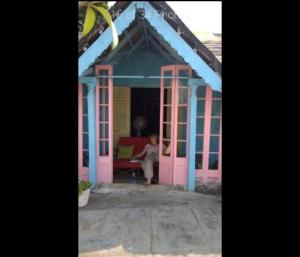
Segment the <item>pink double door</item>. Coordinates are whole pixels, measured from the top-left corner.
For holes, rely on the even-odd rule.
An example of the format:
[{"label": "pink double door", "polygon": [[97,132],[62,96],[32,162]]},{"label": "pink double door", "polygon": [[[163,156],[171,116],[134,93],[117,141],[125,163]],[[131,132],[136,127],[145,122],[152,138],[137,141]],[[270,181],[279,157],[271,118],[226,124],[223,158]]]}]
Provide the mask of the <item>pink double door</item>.
[{"label": "pink double door", "polygon": [[[189,108],[190,90],[188,86],[188,81],[187,77],[191,77],[192,71],[190,67],[185,65],[170,65],[161,68],[161,75],[162,77],[160,85],[160,136],[159,171],[159,183],[164,184],[187,185],[188,167],[189,131]],[[165,151],[163,150],[169,147],[170,151]]]},{"label": "pink double door", "polygon": [[97,79],[96,94],[96,152],[97,182],[113,182],[113,81],[112,77],[113,73],[112,65],[95,65],[95,72],[96,76],[102,76]]},{"label": "pink double door", "polygon": [[[189,126],[189,108],[190,90],[188,86],[188,77],[192,76],[192,71],[190,67],[185,65],[170,65],[161,68],[161,74],[162,78],[160,84],[160,136],[159,141],[160,145],[159,160],[159,184],[169,184],[186,185],[188,172]],[[102,182],[113,182],[113,81],[112,77],[113,73],[112,65],[95,65],[95,75],[98,76],[95,94],[95,127],[96,133],[95,137],[96,143],[96,163],[97,183]],[[89,151],[87,143],[89,135],[87,127],[88,113],[85,106],[87,106],[87,87],[79,83],[79,177],[87,180],[89,176],[88,159]],[[163,151],[163,149],[170,147],[169,153]]]},{"label": "pink double door", "polygon": [[[98,76],[95,93],[95,135],[91,135],[95,139],[96,153],[96,177],[97,183],[104,182],[113,182],[113,136],[112,132],[113,126],[112,108],[113,104],[113,90],[112,73],[113,75],[112,65],[95,65],[95,75]],[[78,161],[79,169],[79,178],[86,180],[89,180],[89,146],[88,142],[89,138],[88,127],[88,119],[89,119],[87,98],[88,90],[86,85],[79,83],[79,102],[78,106],[79,108],[78,112],[79,116],[79,140],[78,138],[79,146],[79,163]]]}]

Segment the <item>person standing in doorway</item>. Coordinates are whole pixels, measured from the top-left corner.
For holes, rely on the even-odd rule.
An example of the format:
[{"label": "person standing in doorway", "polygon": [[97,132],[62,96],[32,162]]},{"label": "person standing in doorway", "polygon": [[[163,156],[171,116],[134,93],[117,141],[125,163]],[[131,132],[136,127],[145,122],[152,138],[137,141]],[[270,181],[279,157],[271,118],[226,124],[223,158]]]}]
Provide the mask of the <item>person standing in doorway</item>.
[{"label": "person standing in doorway", "polygon": [[[145,155],[146,154],[145,158],[144,159],[141,164],[146,178],[145,186],[150,186],[151,184],[151,180],[153,177],[153,167],[156,161],[157,162],[158,162],[159,156],[159,151],[158,136],[155,134],[150,134],[149,139],[150,143],[145,146],[144,150],[140,153],[132,157],[133,160],[137,159]],[[164,145],[163,146],[163,150],[165,154],[169,154],[170,152],[170,144],[168,147]]]}]

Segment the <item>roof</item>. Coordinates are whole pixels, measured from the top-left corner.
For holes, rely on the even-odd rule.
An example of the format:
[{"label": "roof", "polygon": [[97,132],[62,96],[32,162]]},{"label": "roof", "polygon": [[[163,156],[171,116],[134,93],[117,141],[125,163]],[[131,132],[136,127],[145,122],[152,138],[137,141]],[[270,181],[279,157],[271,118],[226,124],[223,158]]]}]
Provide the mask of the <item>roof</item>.
[{"label": "roof", "polygon": [[203,44],[215,55],[218,60],[222,63],[222,35],[219,33],[201,32],[194,32],[194,33]]},{"label": "roof", "polygon": [[[189,64],[193,63],[199,70],[203,73],[208,72],[209,81],[215,80],[213,81],[219,80],[216,78],[212,78],[213,74],[207,69],[210,69],[221,76],[221,63],[211,50],[196,37],[183,22],[177,17],[175,12],[165,2],[157,1],[134,2],[128,1],[118,1],[110,8],[110,12],[117,28],[119,35],[129,26],[132,21],[124,21],[125,14],[141,8],[146,8],[149,14],[153,9],[160,13],[166,13],[169,15],[158,15],[159,17],[150,17],[149,21],[151,26],[164,36],[164,38],[169,44],[172,47],[186,60],[188,59],[187,63]],[[106,28],[108,27],[107,23],[103,20],[98,26],[94,28],[92,32],[87,36],[79,40],[79,56],[81,60],[84,53],[90,64],[93,58],[94,61],[96,57],[91,55],[90,52],[95,52],[97,51],[96,47],[101,48],[101,55],[107,47],[109,42]],[[174,40],[181,44],[180,50],[175,43],[174,45]],[[102,42],[95,43],[101,36]],[[209,43],[208,46],[215,50]],[[217,82],[218,85],[221,82]]]},{"label": "roof", "polygon": [[[212,42],[202,43],[189,29],[179,18],[172,19],[173,15],[167,15],[163,17],[176,31],[180,31],[182,37],[193,49],[197,49],[197,54],[204,59],[207,64],[215,71],[221,74],[221,63],[218,59],[213,52],[217,46],[218,50],[220,48],[220,44]],[[82,38],[79,42],[79,57],[84,51],[84,49],[88,48],[101,34],[105,30],[108,25],[103,19],[98,26],[86,37]],[[118,1],[109,9],[110,13],[115,20],[116,14],[120,14],[123,10],[127,8],[131,1]],[[167,13],[171,13],[176,14],[166,2],[162,1],[148,1],[157,11],[163,11]],[[221,56],[219,50],[217,56]]]},{"label": "roof", "polygon": [[214,55],[218,60],[221,64],[222,62],[222,47],[221,42],[217,41],[206,41],[208,42],[203,42],[203,43]]}]

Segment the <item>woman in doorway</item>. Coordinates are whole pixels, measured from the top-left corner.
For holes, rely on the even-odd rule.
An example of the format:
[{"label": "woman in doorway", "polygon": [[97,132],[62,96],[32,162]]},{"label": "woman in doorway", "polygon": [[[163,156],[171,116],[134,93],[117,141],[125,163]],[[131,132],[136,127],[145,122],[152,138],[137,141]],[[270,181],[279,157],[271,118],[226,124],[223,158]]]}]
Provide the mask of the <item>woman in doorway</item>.
[{"label": "woman in doorway", "polygon": [[[145,146],[144,150],[140,153],[132,157],[132,159],[137,159],[145,155],[146,153],[146,156],[142,162],[142,167],[144,171],[146,179],[145,186],[150,186],[151,184],[151,180],[153,177],[153,167],[154,163],[158,161],[159,157],[159,151],[158,136],[155,134],[149,135],[149,139],[150,143]],[[169,154],[170,152],[170,144],[168,147],[164,145],[163,146],[163,150],[165,154]]]}]

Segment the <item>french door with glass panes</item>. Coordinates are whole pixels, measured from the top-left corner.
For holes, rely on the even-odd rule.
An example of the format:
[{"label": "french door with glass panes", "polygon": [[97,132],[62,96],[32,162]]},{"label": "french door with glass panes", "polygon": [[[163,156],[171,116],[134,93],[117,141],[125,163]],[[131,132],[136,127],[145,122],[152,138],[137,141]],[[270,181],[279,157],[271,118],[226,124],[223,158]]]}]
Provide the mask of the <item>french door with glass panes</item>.
[{"label": "french door with glass panes", "polygon": [[[161,68],[161,75],[162,77],[160,87],[161,98],[160,111],[160,142],[159,165],[159,184],[171,184],[186,185],[187,181],[188,153],[188,136],[189,126],[188,122],[189,118],[189,100],[190,90],[188,86],[188,80],[179,78],[186,78],[192,76],[192,71],[190,67],[185,65],[170,65]],[[168,153],[164,152],[164,148],[168,147],[170,147],[170,152]]]},{"label": "french door with glass panes", "polygon": [[113,90],[112,69],[112,65],[95,65],[95,75],[98,76],[96,88],[96,152],[97,156],[96,160],[97,176],[97,182],[113,182],[113,127],[112,123],[113,119]]},{"label": "french door with glass panes", "polygon": [[88,180],[89,178],[89,146],[88,123],[88,113],[87,96],[88,90],[87,85],[80,83],[78,85],[78,133],[78,166],[79,178],[83,180]]},{"label": "french door with glass panes", "polygon": [[221,92],[214,91],[208,86],[202,86],[198,88],[197,95],[197,120],[196,131],[196,161],[195,166],[196,172],[196,176],[204,182],[220,180],[221,178],[221,168],[222,154],[221,150],[222,134],[222,114],[221,110],[222,96]]}]

